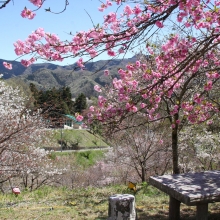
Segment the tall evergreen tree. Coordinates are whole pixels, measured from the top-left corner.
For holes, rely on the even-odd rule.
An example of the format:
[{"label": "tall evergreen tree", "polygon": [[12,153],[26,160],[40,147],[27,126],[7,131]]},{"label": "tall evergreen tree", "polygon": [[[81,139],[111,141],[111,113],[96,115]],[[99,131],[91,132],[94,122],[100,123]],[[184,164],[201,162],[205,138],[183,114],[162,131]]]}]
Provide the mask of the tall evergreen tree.
[{"label": "tall evergreen tree", "polygon": [[72,97],[71,92],[69,87],[65,87],[58,89],[54,87],[51,89],[44,91],[40,90],[39,92],[36,87],[33,83],[30,83],[30,88],[32,92],[32,94],[35,99],[35,106],[38,110],[40,108],[42,109],[42,113],[44,114],[46,118],[57,118],[61,117],[58,115],[67,114],[74,114],[74,111]]},{"label": "tall evergreen tree", "polygon": [[87,103],[86,96],[82,93],[80,94],[79,94],[75,101],[74,105],[74,109],[76,111],[74,112],[83,113],[81,112],[87,108]]}]

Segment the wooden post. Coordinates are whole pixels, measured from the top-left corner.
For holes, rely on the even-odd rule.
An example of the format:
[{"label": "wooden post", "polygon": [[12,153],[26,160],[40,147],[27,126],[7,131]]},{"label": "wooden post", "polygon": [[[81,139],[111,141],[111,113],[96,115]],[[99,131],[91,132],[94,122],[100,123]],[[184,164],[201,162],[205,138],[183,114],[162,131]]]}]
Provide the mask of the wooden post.
[{"label": "wooden post", "polygon": [[180,204],[181,202],[170,196],[169,209],[169,220],[179,220],[180,218]]},{"label": "wooden post", "polygon": [[208,218],[208,203],[203,203],[205,204],[198,204],[197,207],[196,220],[207,220]]},{"label": "wooden post", "polygon": [[135,198],[133,195],[127,194],[117,194],[109,197],[109,202],[108,219],[106,220],[136,220],[135,203]]}]

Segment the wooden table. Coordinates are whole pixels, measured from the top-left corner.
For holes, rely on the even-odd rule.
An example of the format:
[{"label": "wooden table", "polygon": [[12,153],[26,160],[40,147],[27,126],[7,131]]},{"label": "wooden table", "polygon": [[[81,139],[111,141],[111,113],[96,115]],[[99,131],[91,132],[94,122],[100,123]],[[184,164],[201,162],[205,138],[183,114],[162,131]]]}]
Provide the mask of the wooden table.
[{"label": "wooden table", "polygon": [[176,220],[180,219],[180,204],[181,202],[187,205],[192,206],[197,206],[197,220],[207,220],[208,210],[208,203],[219,202],[220,200],[220,171],[205,171],[207,172],[195,173],[191,173],[171,175],[166,175],[154,177],[150,177],[150,184],[154,186],[164,192],[170,196],[169,211],[169,220]]}]

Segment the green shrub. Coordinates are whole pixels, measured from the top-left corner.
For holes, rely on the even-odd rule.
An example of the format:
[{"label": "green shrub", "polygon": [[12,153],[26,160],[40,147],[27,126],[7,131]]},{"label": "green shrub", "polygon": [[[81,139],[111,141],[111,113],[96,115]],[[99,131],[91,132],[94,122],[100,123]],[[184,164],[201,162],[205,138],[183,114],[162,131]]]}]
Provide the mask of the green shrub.
[{"label": "green shrub", "polygon": [[103,158],[104,154],[103,151],[95,150],[91,151],[90,149],[89,151],[85,151],[77,152],[75,154],[77,163],[83,167],[86,168],[95,164],[99,159]]}]

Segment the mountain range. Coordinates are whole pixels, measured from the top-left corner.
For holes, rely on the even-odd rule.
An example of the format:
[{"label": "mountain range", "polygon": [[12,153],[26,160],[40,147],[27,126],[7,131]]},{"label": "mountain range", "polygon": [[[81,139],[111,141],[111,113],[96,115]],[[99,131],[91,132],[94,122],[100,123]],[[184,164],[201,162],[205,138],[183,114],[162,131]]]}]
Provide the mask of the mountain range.
[{"label": "mountain range", "polygon": [[[94,62],[89,62],[85,64],[85,68],[82,70],[77,68],[76,64],[64,66],[61,66],[49,63],[33,64],[26,68],[19,62],[15,61],[11,61],[0,59],[0,73],[3,74],[3,78],[6,79],[16,78],[22,80],[27,84],[34,83],[38,89],[42,90],[46,90],[50,89],[54,87],[59,88],[66,86],[70,87],[71,92],[73,97],[79,96],[77,94],[84,93],[87,97],[93,96],[97,96],[97,92],[94,91],[94,85],[104,86],[110,83],[112,78],[117,77],[119,68],[123,68],[129,63],[133,63],[137,60],[137,56],[133,56],[135,57],[124,59],[101,60]],[[4,61],[12,63],[13,69],[11,70],[6,69],[3,65],[1,65]],[[110,77],[104,75],[104,70],[107,69],[110,71]]]}]

